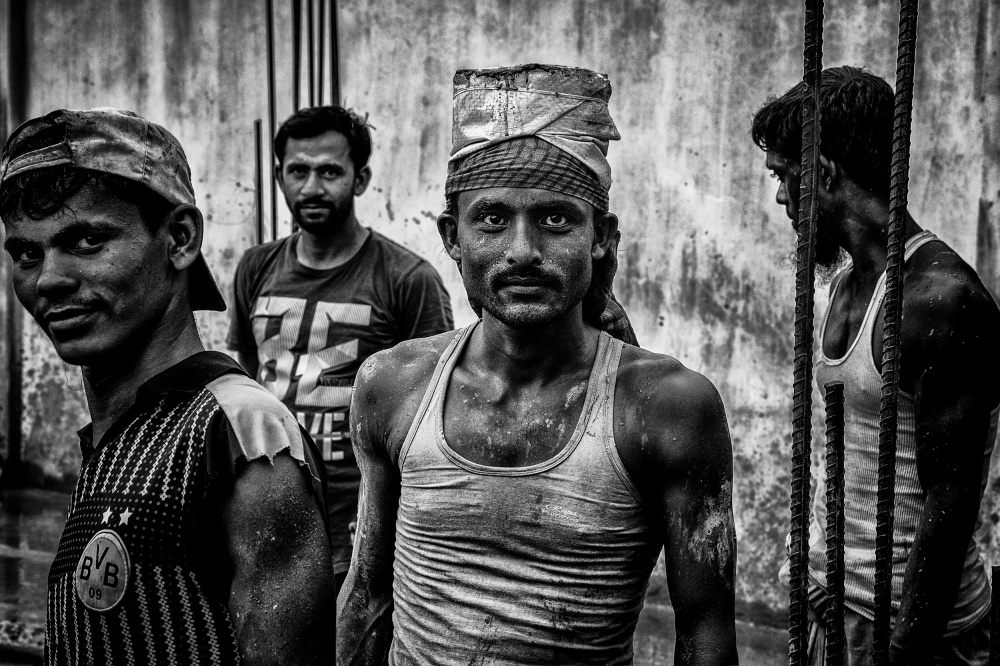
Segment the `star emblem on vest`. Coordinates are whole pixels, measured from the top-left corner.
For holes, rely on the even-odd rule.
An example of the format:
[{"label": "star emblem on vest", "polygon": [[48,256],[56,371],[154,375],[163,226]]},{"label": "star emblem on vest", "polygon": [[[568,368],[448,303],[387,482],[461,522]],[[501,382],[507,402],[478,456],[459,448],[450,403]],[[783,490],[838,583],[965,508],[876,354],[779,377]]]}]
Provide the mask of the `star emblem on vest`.
[{"label": "star emblem on vest", "polygon": [[102,524],[109,524],[109,521],[110,517],[113,513],[112,509],[110,507],[101,515],[103,515]]},{"label": "star emblem on vest", "polygon": [[128,521],[132,514],[131,510],[127,506],[124,512],[119,513],[120,525],[127,525]]}]

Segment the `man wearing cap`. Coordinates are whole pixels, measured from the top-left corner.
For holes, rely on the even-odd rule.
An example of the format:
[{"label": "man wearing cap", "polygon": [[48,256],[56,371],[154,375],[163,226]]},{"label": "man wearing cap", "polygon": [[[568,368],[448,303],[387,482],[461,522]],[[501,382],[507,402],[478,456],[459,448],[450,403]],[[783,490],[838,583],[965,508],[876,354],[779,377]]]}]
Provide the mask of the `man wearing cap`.
[{"label": "man wearing cap", "polygon": [[92,423],[79,432],[84,459],[48,583],[46,663],[150,664],[155,663],[216,664],[330,663],[332,647],[334,589],[322,505],[322,469],[290,412],[222,353],[204,351],[192,311],[224,310],[226,306],[201,253],[203,221],[195,202],[187,160],[178,141],[163,128],[127,111],[97,109],[86,111],[59,110],[25,123],[7,140],[0,164],[0,206],[16,294],[67,363],[81,366]]},{"label": "man wearing cap", "polygon": [[649,577],[662,547],[666,549],[667,576],[676,617],[676,663],[735,664],[734,593],[735,540],[731,504],[732,452],[724,408],[713,385],[675,360],[625,343],[628,319],[608,314],[618,220],[608,209],[607,141],[619,138],[606,106],[611,92],[607,76],[576,68],[531,65],[483,71],[460,70],[455,77],[454,149],[446,185],[447,208],[437,220],[444,247],[460,267],[470,301],[483,318],[462,331],[406,343],[372,357],[360,370],[353,400],[353,440],[363,478],[355,561],[339,600],[338,664],[379,664],[388,649],[390,664],[630,664],[634,632]]},{"label": "man wearing cap", "polygon": [[238,265],[234,281],[234,302],[228,343],[249,373],[286,404],[320,447],[328,475],[327,504],[334,570],[339,585],[347,575],[352,553],[350,528],[356,519],[360,476],[349,437],[349,404],[356,371],[369,355],[408,339],[430,336],[453,329],[450,298],[437,271],[420,256],[359,222],[353,202],[367,189],[372,173],[368,163],[372,148],[369,129],[364,119],[338,105],[300,109],[281,125],[274,141],[277,178],[298,228],[292,235],[247,250]]}]

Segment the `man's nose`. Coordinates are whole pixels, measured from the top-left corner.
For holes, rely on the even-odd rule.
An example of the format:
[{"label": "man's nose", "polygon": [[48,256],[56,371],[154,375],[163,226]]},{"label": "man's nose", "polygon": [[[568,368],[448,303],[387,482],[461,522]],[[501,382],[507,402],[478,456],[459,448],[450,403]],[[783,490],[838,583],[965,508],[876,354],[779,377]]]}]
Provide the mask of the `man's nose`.
[{"label": "man's nose", "polygon": [[782,182],[779,184],[776,195],[776,202],[780,205],[785,206],[788,202],[788,197],[786,184]]},{"label": "man's nose", "polygon": [[508,265],[521,266],[535,265],[541,263],[541,255],[535,228],[529,221],[522,219],[515,219],[509,231],[509,241],[506,251],[506,258]]},{"label": "man's nose", "polygon": [[300,191],[303,196],[313,196],[324,192],[320,178],[317,172],[311,171],[306,178]]},{"label": "man's nose", "polygon": [[38,296],[51,300],[55,300],[75,291],[78,285],[78,279],[68,261],[57,252],[48,252],[42,261],[35,287]]}]

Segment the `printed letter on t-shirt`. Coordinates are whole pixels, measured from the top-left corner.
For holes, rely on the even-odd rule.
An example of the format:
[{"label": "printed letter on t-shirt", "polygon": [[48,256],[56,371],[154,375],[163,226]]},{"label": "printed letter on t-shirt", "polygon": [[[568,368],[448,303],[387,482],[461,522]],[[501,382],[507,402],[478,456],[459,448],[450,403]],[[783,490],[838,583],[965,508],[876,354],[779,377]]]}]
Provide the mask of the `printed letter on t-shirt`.
[{"label": "printed letter on t-shirt", "polygon": [[[261,384],[280,399],[287,400],[290,386],[294,380],[298,380],[294,403],[295,407],[346,407],[350,402],[351,386],[320,386],[320,377],[324,370],[339,368],[352,362],[358,357],[358,340],[354,339],[328,347],[328,336],[331,325],[342,324],[365,326],[370,324],[371,306],[361,304],[317,302],[311,322],[303,321],[307,299],[287,297],[261,297],[256,302],[253,317],[254,336],[258,344]],[[307,353],[298,356],[291,351],[300,336],[303,326],[309,326]],[[280,325],[275,332],[272,322],[280,318]]]}]

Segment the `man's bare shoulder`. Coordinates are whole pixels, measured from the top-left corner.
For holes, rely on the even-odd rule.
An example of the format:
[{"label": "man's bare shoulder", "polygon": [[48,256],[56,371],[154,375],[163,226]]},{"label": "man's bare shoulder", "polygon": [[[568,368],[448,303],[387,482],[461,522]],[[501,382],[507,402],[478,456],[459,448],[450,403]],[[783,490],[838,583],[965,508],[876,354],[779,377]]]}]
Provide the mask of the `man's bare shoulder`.
[{"label": "man's bare shoulder", "polygon": [[967,343],[977,339],[995,339],[1000,332],[1000,309],[974,269],[944,242],[933,242],[914,255],[905,275],[903,304],[904,344],[911,342],[922,348],[939,344]]},{"label": "man's bare shoulder", "polygon": [[676,358],[625,345],[619,367],[615,397],[615,437],[618,450],[630,474],[640,487],[666,471],[681,473],[713,465],[731,466],[732,453],[724,407],[717,388],[703,375],[686,367]]},{"label": "man's bare shoulder", "polygon": [[361,365],[356,378],[351,410],[353,423],[365,425],[369,439],[378,440],[391,450],[399,446],[410,426],[440,358],[461,331],[450,331],[430,337],[404,341],[391,348],[372,355]]}]

